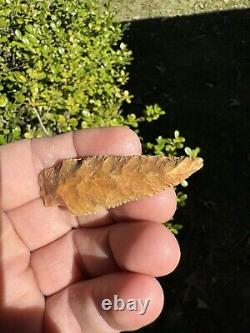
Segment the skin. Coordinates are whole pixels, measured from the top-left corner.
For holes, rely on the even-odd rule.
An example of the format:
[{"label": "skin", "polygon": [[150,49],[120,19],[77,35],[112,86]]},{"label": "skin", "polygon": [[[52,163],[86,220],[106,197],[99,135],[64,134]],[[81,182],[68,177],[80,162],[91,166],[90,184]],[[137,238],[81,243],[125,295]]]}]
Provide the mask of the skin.
[{"label": "skin", "polygon": [[[163,292],[155,277],[166,275],[173,271],[179,262],[180,254],[178,243],[173,235],[162,223],[171,218],[176,210],[176,197],[173,189],[161,192],[159,195],[123,205],[94,215],[75,217],[66,210],[58,207],[44,207],[39,195],[37,176],[42,169],[50,166],[60,159],[90,155],[137,155],[141,154],[140,141],[134,132],[124,126],[110,128],[86,129],[53,137],[20,141],[0,147],[0,181],[1,189],[0,204],[1,210],[0,235],[0,328],[2,332],[45,333],[107,333],[136,330],[154,321],[160,314],[164,303]],[[151,299],[146,314],[142,315],[135,311],[104,311],[101,307],[101,300],[105,298],[113,299],[115,294],[126,300],[130,298]]]}]

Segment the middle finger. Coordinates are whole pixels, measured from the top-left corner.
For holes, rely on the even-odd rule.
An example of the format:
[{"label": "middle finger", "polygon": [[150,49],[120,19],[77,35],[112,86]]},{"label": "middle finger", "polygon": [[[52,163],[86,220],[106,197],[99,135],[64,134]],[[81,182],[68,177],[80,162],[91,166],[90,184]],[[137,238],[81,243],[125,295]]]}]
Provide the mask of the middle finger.
[{"label": "middle finger", "polygon": [[132,223],[120,223],[100,228],[80,228],[71,232],[54,242],[33,252],[31,256],[31,265],[34,270],[41,291],[46,295],[54,293],[79,280],[118,271],[127,271],[141,273],[153,276],[160,276],[168,274],[177,266],[180,256],[180,250],[177,241],[174,236],[167,228],[160,224],[140,221]]}]

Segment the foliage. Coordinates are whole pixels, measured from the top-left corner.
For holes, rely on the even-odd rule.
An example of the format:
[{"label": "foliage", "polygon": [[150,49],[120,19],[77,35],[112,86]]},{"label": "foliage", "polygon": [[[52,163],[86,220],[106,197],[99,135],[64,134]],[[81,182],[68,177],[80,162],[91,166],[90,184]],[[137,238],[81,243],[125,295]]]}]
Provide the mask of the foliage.
[{"label": "foliage", "polygon": [[[123,103],[130,103],[133,96],[124,88],[128,80],[128,74],[125,68],[132,62],[132,53],[122,41],[122,37],[126,27],[114,20],[115,13],[110,11],[108,3],[105,8],[100,8],[95,0],[0,0],[0,133],[0,145],[23,138],[41,137],[47,135],[52,135],[82,128],[124,125],[134,128],[139,134],[139,125],[143,122],[151,122],[156,120],[165,113],[157,104],[147,106],[140,117],[132,113],[123,116],[121,107]],[[174,139],[158,137],[155,144],[148,143],[144,144],[145,151],[161,155],[176,156],[179,151],[184,148],[185,139],[179,136],[179,132],[175,131]],[[184,205],[187,196],[179,191],[178,196],[178,202],[180,206]],[[199,152],[186,147],[186,154],[193,155]]]},{"label": "foliage", "polygon": [[[175,130],[173,138],[164,138],[161,136],[156,137],[156,144],[149,143],[151,142],[146,143],[145,148],[147,152],[162,156],[166,156],[173,157],[179,155],[180,151],[183,155],[183,148],[186,155],[192,157],[197,157],[201,149],[197,147],[195,149],[191,149],[191,148],[187,146],[185,148],[184,144],[186,140],[185,138],[181,136],[178,130]],[[183,193],[178,187],[177,194],[177,202],[179,208],[185,206],[188,197],[186,193]],[[177,224],[167,223],[168,227],[176,234],[183,227]],[[188,183],[185,179],[180,185],[184,188],[188,186]]]},{"label": "foliage", "polygon": [[0,69],[1,73],[0,86],[0,100],[1,116],[0,131],[2,144],[22,137],[27,138],[65,132],[79,128],[125,124],[133,123],[133,116],[123,117],[118,110],[124,101],[130,103],[131,97],[127,90],[121,90],[129,78],[124,68],[131,62],[131,52],[124,43],[120,42],[122,35],[122,29],[121,24],[112,22],[112,16],[107,10],[101,13],[94,1],[87,1],[75,0],[71,1],[61,0],[30,1],[6,0],[1,4],[0,19],[1,34],[0,43]]}]

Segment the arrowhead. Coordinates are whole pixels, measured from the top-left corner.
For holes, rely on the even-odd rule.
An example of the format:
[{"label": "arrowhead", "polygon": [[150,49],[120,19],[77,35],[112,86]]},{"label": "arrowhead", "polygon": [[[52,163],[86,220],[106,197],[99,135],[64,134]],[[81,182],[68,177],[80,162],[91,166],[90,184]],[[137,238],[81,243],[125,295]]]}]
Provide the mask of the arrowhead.
[{"label": "arrowhead", "polygon": [[171,158],[163,156],[92,156],[80,159],[67,159],[63,161],[61,165],[42,170],[39,176],[39,182],[43,199],[46,206],[59,205],[66,206],[74,215],[81,215],[92,214],[104,209],[114,208],[122,204],[156,194],[169,187],[177,185],[203,166],[203,160],[199,158],[182,157],[176,158]]}]

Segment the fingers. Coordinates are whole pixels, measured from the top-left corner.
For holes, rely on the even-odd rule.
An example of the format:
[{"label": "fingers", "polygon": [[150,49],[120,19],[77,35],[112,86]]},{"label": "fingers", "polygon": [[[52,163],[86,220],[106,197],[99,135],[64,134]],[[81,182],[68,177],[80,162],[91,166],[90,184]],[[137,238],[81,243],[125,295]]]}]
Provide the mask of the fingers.
[{"label": "fingers", "polygon": [[6,281],[13,275],[19,275],[27,269],[29,263],[30,255],[28,248],[24,245],[22,241],[18,236],[15,230],[12,225],[10,220],[6,214],[0,211],[0,269],[1,267],[0,276],[0,282],[1,280],[1,275],[3,275]]},{"label": "fingers", "polygon": [[0,297],[0,322],[1,332],[17,332],[21,330],[28,333],[41,332],[42,328],[42,324],[44,307],[44,299],[37,287],[36,280],[33,273],[30,268],[28,268],[30,256],[30,253],[16,233],[8,217],[5,213],[0,212]]},{"label": "fingers", "polygon": [[77,156],[100,155],[141,155],[141,144],[139,139],[135,132],[131,130],[127,127],[106,127],[100,128],[87,129],[83,130],[84,134],[80,135],[81,132],[74,132],[73,140]]},{"label": "fingers", "polygon": [[69,285],[86,277],[83,273],[84,269],[83,265],[79,266],[78,255],[75,245],[73,241],[73,232],[69,232],[69,233],[55,241],[31,253],[30,265],[36,277],[38,286],[42,293],[46,296],[57,292]]},{"label": "fingers", "polygon": [[110,246],[116,262],[120,267],[123,270],[147,274],[154,276],[162,276],[171,273],[176,267],[180,259],[180,251],[178,243],[173,234],[164,226],[145,222],[129,224],[128,223],[118,224],[112,227],[109,238]]},{"label": "fingers", "polygon": [[[163,293],[159,284],[154,278],[134,273],[114,273],[97,278],[92,280],[80,282],[67,288],[60,292],[47,298],[45,317],[45,331],[48,333],[54,332],[63,333],[108,333],[135,330],[140,328],[150,323],[156,319],[162,310],[163,304]],[[112,301],[112,308],[106,311],[103,301],[104,299]],[[114,305],[115,299],[115,295],[121,300],[119,306],[115,309]],[[129,305],[128,300],[130,300],[130,309],[118,310],[118,308],[122,309],[122,305]],[[132,301],[134,306],[131,307]]]},{"label": "fingers", "polygon": [[180,250],[177,242],[173,234],[164,226],[159,223],[141,222],[115,224],[108,227],[98,228],[80,228],[64,236],[52,243],[42,248],[35,251],[31,254],[31,266],[35,273],[40,290],[46,295],[50,295],[82,279],[99,276],[113,272],[122,271],[136,272],[153,276],[161,276],[172,272],[179,262],[180,256]]},{"label": "fingers", "polygon": [[149,197],[136,201],[131,202],[116,208],[110,210],[110,214],[114,220],[119,221],[137,220],[158,222],[162,223],[167,221],[172,218],[176,210],[176,203],[177,205],[176,195],[174,189],[170,188],[156,195]]},{"label": "fingers", "polygon": [[67,158],[88,155],[103,154],[128,155],[141,153],[141,147],[138,136],[127,127],[111,127],[107,128],[98,128],[86,129],[75,132],[72,132],[56,136],[29,140],[23,140],[0,147],[1,165],[2,193],[4,193],[1,204],[3,210],[13,209],[39,197],[39,188],[37,178],[39,172],[44,168],[52,165],[59,160]]},{"label": "fingers", "polygon": [[75,243],[82,265],[89,276],[94,277],[120,270],[136,272],[153,276],[162,276],[171,273],[176,267],[180,259],[180,251],[178,243],[174,235],[163,225],[143,221],[136,223],[121,223],[108,227],[110,228],[80,229],[75,231]]},{"label": "fingers", "polygon": [[69,232],[72,228],[78,226],[76,219],[73,215],[69,214],[67,210],[56,207],[44,207],[42,200],[37,199],[15,209],[9,210],[7,214],[8,214],[16,231],[20,236],[31,252],[54,241]]},{"label": "fingers", "polygon": [[156,195],[139,200],[130,202],[109,210],[110,211],[104,210],[96,214],[91,215],[87,216],[82,216],[78,217],[78,221],[81,226],[94,226],[110,224],[113,221],[117,222],[128,221],[134,222],[135,221],[143,221],[147,220],[152,222],[163,223],[171,219],[175,213],[177,205],[177,201],[176,194],[173,188],[170,188]]},{"label": "fingers", "polygon": [[[3,208],[7,210],[14,226],[18,233],[30,250],[34,250],[52,242],[67,233],[71,228],[76,226],[77,222],[74,216],[67,211],[57,207],[45,207],[39,197],[38,174],[43,167],[48,167],[54,164],[58,160],[69,157],[97,154],[123,154],[125,155],[141,153],[141,146],[138,138],[134,132],[125,127],[111,127],[107,128],[88,129],[60,135],[53,137],[30,140],[22,140],[18,142],[0,147],[1,161],[1,193],[4,193],[1,198],[1,204]],[[79,218],[80,225],[94,225],[111,223],[107,210],[94,215]]]}]

